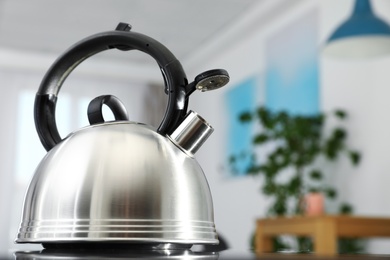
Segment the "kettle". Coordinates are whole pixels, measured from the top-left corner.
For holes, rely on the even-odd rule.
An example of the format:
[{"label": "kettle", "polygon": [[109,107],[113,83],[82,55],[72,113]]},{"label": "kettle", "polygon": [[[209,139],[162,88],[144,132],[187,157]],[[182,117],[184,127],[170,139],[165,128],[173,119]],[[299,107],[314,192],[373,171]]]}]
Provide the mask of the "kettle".
[{"label": "kettle", "polygon": [[[193,82],[189,83],[180,63],[168,49],[157,41],[145,35],[131,31],[131,26],[121,22],[115,30],[96,34],[79,41],[58,58],[45,75],[35,98],[34,117],[39,138],[47,153],[36,169],[25,196],[21,223],[15,242],[20,243],[41,243],[45,248],[66,246],[95,245],[148,245],[165,248],[190,247],[194,244],[218,244],[218,237],[215,228],[211,193],[205,176],[194,155],[214,129],[194,111],[187,111],[189,97],[195,90],[206,91],[224,86],[229,80],[229,75],[225,70],[219,69],[207,71],[197,76]],[[89,57],[107,49],[138,50],[153,57],[161,69],[165,84],[165,91],[168,97],[167,108],[161,123],[157,129],[142,123],[128,121],[127,111],[118,98],[110,95],[99,96],[90,102],[87,113],[90,125],[75,131],[62,139],[58,132],[55,117],[55,111],[58,94],[63,83],[67,77],[78,65]],[[106,105],[112,110],[115,120],[106,122],[102,115],[102,105]]]}]

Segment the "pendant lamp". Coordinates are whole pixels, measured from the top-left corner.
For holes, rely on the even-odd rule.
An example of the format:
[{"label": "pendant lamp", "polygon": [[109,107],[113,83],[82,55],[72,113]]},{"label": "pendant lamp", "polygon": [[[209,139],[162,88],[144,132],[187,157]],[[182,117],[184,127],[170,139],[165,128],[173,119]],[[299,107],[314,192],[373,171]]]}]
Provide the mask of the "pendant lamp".
[{"label": "pendant lamp", "polygon": [[352,15],[335,30],[328,40],[323,51],[324,55],[342,58],[369,58],[384,55],[390,55],[390,26],[374,14],[370,1],[371,0],[356,0],[355,3]]}]

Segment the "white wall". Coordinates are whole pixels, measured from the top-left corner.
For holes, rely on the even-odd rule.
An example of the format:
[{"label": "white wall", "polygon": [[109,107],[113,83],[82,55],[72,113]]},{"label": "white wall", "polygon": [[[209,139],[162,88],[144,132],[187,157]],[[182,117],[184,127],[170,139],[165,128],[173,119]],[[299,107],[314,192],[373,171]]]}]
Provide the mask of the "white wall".
[{"label": "white wall", "polygon": [[[8,111],[16,111],[17,95],[17,88],[12,88],[8,89],[7,86],[12,82],[5,80],[0,87],[2,92],[2,101],[0,107],[2,123],[0,138],[1,147],[0,151],[0,155],[2,159],[0,166],[0,219],[4,224],[0,226],[0,234],[5,234],[0,236],[0,254],[7,250],[9,244],[8,237],[9,229],[9,224],[11,220],[11,214],[9,214],[9,209],[12,208],[13,191],[13,187],[9,184],[13,182],[14,178],[13,172],[14,166],[12,163],[14,159],[15,145],[15,128],[16,130],[15,119],[16,113],[8,113]],[[0,73],[1,77],[5,73]]]},{"label": "white wall", "polygon": [[[231,83],[223,89],[214,92],[197,94],[192,97],[191,107],[205,117],[215,127],[215,133],[198,153],[197,158],[205,170],[214,197],[215,211],[215,219],[218,230],[224,235],[233,248],[244,249],[249,247],[248,239],[254,228],[256,218],[264,217],[267,201],[261,194],[259,180],[250,177],[230,178],[221,169],[226,160],[224,150],[226,139],[226,112],[223,101],[224,93],[232,86],[249,76],[256,75],[263,75],[266,65],[264,59],[264,43],[268,36],[276,32],[285,25],[314,8],[320,12],[319,22],[320,26],[318,43],[321,47],[334,28],[351,13],[353,0],[299,1],[286,1],[281,3],[285,8],[270,6],[268,11],[273,12],[266,22],[266,26],[259,22],[261,18],[261,3],[246,17],[237,22],[241,27],[225,31],[219,39],[209,44],[209,46],[220,45],[220,49],[214,48],[204,49],[204,57],[208,56],[207,61],[196,65],[196,57],[192,61],[190,73],[194,74],[203,70],[220,67],[228,70],[231,76]],[[344,108],[350,115],[347,122],[349,144],[354,148],[362,151],[363,157],[362,163],[356,170],[347,163],[342,163],[333,168],[331,180],[340,190],[340,199],[350,202],[354,207],[356,214],[376,216],[390,216],[390,202],[386,201],[390,194],[388,187],[390,183],[389,164],[390,124],[388,95],[390,97],[390,56],[370,61],[346,61],[334,60],[320,56],[320,95],[321,109],[326,112],[336,108]],[[368,242],[368,251],[374,253],[390,253],[390,239],[373,239]],[[385,0],[377,0],[372,3],[378,14],[390,21],[390,2]],[[243,29],[246,33],[235,38]],[[201,60],[203,56],[197,52],[197,57]]]}]

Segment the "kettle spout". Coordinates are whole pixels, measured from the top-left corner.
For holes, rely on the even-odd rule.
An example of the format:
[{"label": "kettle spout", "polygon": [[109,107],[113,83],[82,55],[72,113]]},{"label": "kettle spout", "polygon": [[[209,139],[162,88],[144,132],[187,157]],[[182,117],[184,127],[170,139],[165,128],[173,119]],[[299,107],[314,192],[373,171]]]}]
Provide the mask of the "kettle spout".
[{"label": "kettle spout", "polygon": [[214,130],[203,118],[193,111],[189,111],[185,118],[179,126],[175,129],[171,135],[168,135],[168,138],[177,146],[183,151],[192,157],[203,144],[211,134]]}]

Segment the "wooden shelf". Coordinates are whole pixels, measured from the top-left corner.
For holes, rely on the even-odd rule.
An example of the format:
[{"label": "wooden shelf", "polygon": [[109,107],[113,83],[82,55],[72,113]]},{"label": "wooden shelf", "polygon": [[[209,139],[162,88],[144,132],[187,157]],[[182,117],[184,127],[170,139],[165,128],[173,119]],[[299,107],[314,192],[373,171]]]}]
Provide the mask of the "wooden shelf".
[{"label": "wooden shelf", "polygon": [[313,238],[314,246],[314,252],[319,255],[337,255],[337,242],[338,238],[350,238],[373,237],[390,237],[390,218],[363,217],[353,216],[342,216],[322,215],[324,216],[308,217],[303,216],[280,218],[269,218],[257,220],[256,237],[256,252],[261,253],[271,252],[273,249],[272,238],[281,235],[286,235],[309,236]]}]

